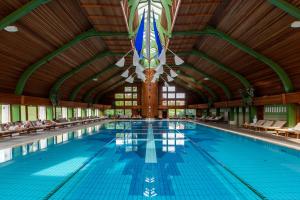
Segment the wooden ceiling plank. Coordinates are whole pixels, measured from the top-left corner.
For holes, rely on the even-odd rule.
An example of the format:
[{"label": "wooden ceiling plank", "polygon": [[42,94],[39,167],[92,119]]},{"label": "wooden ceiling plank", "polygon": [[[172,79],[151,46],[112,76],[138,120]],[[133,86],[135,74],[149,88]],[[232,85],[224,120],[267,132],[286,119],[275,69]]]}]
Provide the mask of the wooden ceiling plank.
[{"label": "wooden ceiling plank", "polygon": [[104,74],[111,71],[115,69],[115,67],[114,69],[115,64],[112,64],[108,66],[104,68],[104,69],[97,73],[89,77],[82,82],[78,84],[73,88],[71,93],[69,97],[69,98],[71,101],[75,100],[80,90],[85,86],[92,81],[92,80],[97,79]]},{"label": "wooden ceiling plank", "polygon": [[10,25],[14,23],[18,20],[24,16],[28,14],[38,7],[51,1],[52,0],[31,0],[20,8],[10,14],[2,19],[1,18],[0,25],[0,30],[1,30]]},{"label": "wooden ceiling plank", "polygon": [[88,60],[81,64],[77,66],[63,75],[57,80],[55,82],[51,88],[49,94],[49,98],[50,98],[52,102],[56,102],[59,100],[58,97],[59,90],[62,85],[66,80],[70,78],[75,74],[79,72],[90,65],[90,64],[99,59],[101,59],[108,56],[121,56],[125,54],[123,53],[115,53],[108,51],[102,51],[104,52],[100,52]]},{"label": "wooden ceiling plank", "polygon": [[204,30],[200,31],[189,31],[177,32],[173,32],[173,35],[178,35],[187,36],[196,35],[200,36],[203,35],[207,35],[214,36],[220,39],[224,40],[228,42],[232,45],[252,56],[262,62],[269,66],[278,76],[280,79],[285,90],[285,92],[291,92],[295,89],[289,77],[282,67],[280,66],[275,62],[269,58],[249,47],[247,45],[236,40],[231,37],[223,32],[215,28],[207,26]]},{"label": "wooden ceiling plank", "polygon": [[126,36],[129,34],[125,32],[99,32],[93,29],[91,29],[77,36],[73,39],[49,54],[39,60],[32,65],[31,65],[24,71],[19,79],[15,90],[15,94],[20,95],[22,95],[25,86],[28,80],[32,75],[32,74],[45,64],[61,53],[67,49],[68,49],[74,45],[84,40],[88,39],[92,37],[96,37],[115,36]]},{"label": "wooden ceiling plank", "polygon": [[120,4],[105,3],[101,3],[93,4],[84,3],[80,5],[81,7],[86,8],[121,8]]}]

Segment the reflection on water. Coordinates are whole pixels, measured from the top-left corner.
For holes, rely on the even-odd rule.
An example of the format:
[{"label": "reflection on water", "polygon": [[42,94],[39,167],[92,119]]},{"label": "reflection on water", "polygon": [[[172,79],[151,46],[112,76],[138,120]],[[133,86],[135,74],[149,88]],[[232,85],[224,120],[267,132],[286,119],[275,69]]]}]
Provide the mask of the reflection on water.
[{"label": "reflection on water", "polygon": [[12,148],[8,148],[0,150],[0,163],[3,163],[12,160],[21,156],[25,156],[31,153],[33,153],[39,151],[44,150],[51,146],[65,143],[71,140],[77,139],[81,139],[85,136],[91,135],[97,133],[100,128],[100,125],[96,125],[98,126],[89,127],[85,129],[80,129],[75,131],[63,133],[58,135],[53,136],[41,139],[37,141],[29,143],[24,145],[18,146]]},{"label": "reflection on water", "polygon": [[[97,133],[102,126],[98,125],[93,127],[89,127],[85,129],[81,129],[71,132],[67,132],[57,135],[41,139],[40,140],[23,145],[5,149],[0,150],[0,163],[3,163],[12,160],[21,156],[25,156],[31,153],[39,151],[44,150],[51,146],[65,143],[71,140],[77,139],[81,139],[85,136],[90,135]],[[106,123],[103,125],[104,129],[115,130],[116,132],[116,138],[115,142],[117,147],[120,147],[124,148],[126,152],[134,152],[138,151],[138,144],[147,140],[146,134],[147,126],[143,126],[143,121],[118,121],[120,122]],[[188,123],[179,122],[175,121],[173,122],[169,122],[163,125],[159,121],[157,124],[153,123],[153,132],[155,137],[155,141],[161,143],[161,147],[163,152],[176,152],[176,146],[184,146],[185,138],[183,133],[177,132],[187,128],[196,128],[194,127],[185,127],[192,125]]]},{"label": "reflection on water", "polygon": [[121,146],[124,147],[126,152],[138,151],[138,134],[136,133],[116,133],[116,146],[119,147]]},{"label": "reflection on water", "polygon": [[[146,126],[142,127],[140,123],[136,122],[131,122],[125,121],[127,122],[119,122],[109,123],[105,125],[106,129],[116,130],[116,137],[115,144],[119,149],[123,149],[127,152],[138,151],[139,144],[143,144],[147,139],[147,133],[148,127]],[[153,127],[154,141],[159,145],[157,146],[161,148],[162,152],[167,152],[174,153],[176,150],[176,146],[184,146],[185,142],[185,137],[184,133],[180,132],[180,130],[184,130],[186,124],[182,122],[173,122],[168,122],[164,127],[160,124],[153,124],[152,127]],[[192,128],[194,127],[189,127]]]},{"label": "reflection on water", "polygon": [[165,152],[175,152],[176,150],[176,146],[184,146],[185,140],[184,133],[163,133],[162,136],[162,151]]}]

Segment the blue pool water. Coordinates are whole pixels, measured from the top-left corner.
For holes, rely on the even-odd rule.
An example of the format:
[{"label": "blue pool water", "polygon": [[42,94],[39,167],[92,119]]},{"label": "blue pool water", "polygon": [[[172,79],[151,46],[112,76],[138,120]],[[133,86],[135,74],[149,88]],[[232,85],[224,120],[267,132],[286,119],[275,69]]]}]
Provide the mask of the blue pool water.
[{"label": "blue pool water", "polygon": [[199,125],[191,122],[170,121],[119,121],[72,132],[65,133],[13,148],[0,150],[0,199],[101,199],[126,199],[130,200],[151,199],[177,200],[182,199],[288,199],[300,199],[300,152],[282,147]]}]

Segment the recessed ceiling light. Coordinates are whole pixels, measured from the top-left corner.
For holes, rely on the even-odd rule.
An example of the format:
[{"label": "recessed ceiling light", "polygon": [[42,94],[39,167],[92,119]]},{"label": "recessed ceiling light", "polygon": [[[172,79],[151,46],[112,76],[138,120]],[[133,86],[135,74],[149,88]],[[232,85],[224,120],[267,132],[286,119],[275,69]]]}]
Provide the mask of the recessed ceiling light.
[{"label": "recessed ceiling light", "polygon": [[300,21],[293,21],[295,22],[291,23],[291,27],[294,28],[300,28]]},{"label": "recessed ceiling light", "polygon": [[206,81],[211,80],[207,77],[205,77],[204,80]]},{"label": "recessed ceiling light", "polygon": [[6,30],[8,32],[18,32],[18,28],[15,26],[8,26],[3,29]]},{"label": "recessed ceiling light", "polygon": [[93,81],[98,81],[98,78],[93,78]]}]

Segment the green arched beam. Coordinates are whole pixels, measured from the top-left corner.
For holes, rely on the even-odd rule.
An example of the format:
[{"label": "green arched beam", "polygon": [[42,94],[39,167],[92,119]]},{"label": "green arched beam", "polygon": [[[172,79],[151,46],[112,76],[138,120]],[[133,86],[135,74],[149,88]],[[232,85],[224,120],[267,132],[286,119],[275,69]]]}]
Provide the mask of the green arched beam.
[{"label": "green arched beam", "polygon": [[268,0],[268,2],[277,7],[283,10],[289,14],[290,15],[298,19],[300,19],[300,9],[293,5],[283,0]]},{"label": "green arched beam", "polygon": [[0,25],[0,30],[2,30],[6,27],[14,23],[18,20],[32,11],[43,4],[45,4],[51,1],[52,0],[31,0],[20,8],[10,14],[2,19],[1,18]]},{"label": "green arched beam", "polygon": [[209,78],[209,80],[219,86],[223,91],[227,98],[228,99],[230,100],[232,97],[232,95],[229,89],[225,84],[220,81],[216,79],[212,76],[206,73],[200,69],[197,68],[190,64],[185,64],[181,65],[182,68],[180,69],[189,69],[193,71],[195,73],[202,74],[200,75],[208,78]]},{"label": "green arched beam", "polygon": [[200,58],[207,60],[209,63],[213,64],[220,69],[228,73],[238,79],[242,84],[246,88],[250,88],[251,86],[250,82],[243,76],[235,71],[229,67],[225,65],[217,60],[209,56],[203,52],[202,51],[192,50],[193,51],[185,52],[181,52],[177,54],[188,55],[192,55],[197,57]]},{"label": "green arched beam", "polygon": [[208,99],[202,91],[198,90],[191,86],[187,83],[186,82],[179,79],[175,79],[174,82],[179,85],[187,89],[189,89],[193,91],[199,95],[200,95],[203,101],[206,102],[207,102],[207,98]]},{"label": "green arched beam", "polygon": [[171,16],[170,7],[168,6],[172,6],[172,0],[165,0],[161,1],[161,3],[165,11],[166,18],[167,22],[167,29],[166,34],[167,32],[167,37],[170,37],[171,35],[172,23]]},{"label": "green arched beam", "polygon": [[63,83],[68,79],[83,69],[87,67],[93,62],[96,60],[109,56],[121,56],[125,54],[123,53],[115,53],[108,51],[103,51],[105,52],[100,52],[88,60],[82,63],[71,70],[63,75],[57,80],[56,81],[51,88],[49,94],[50,99],[56,99],[58,92]]},{"label": "green arched beam", "polygon": [[236,47],[250,55],[269,66],[278,76],[280,79],[284,88],[285,92],[292,92],[294,89],[293,85],[290,79],[287,74],[279,65],[269,58],[257,52],[251,48],[244,44],[234,39],[228,35],[223,32],[216,29],[212,27],[208,26],[204,30],[200,31],[191,31],[173,32],[173,35],[182,36],[195,36],[207,35],[214,36],[220,39],[224,40],[228,42],[232,45]]},{"label": "green arched beam", "polygon": [[80,90],[86,85],[95,79],[101,76],[107,72],[112,71],[114,68],[115,64],[111,64],[113,65],[110,65],[101,71],[91,76],[76,86],[75,87],[72,91],[69,97],[70,101],[74,101],[76,98]]},{"label": "green arched beam", "polygon": [[128,6],[130,9],[129,13],[128,26],[129,32],[129,36],[132,37],[134,36],[133,23],[135,16],[137,8],[140,2],[140,0],[128,0]]},{"label": "green arched beam", "polygon": [[[121,80],[120,74],[118,73],[116,74],[115,74],[109,77],[101,83],[102,84],[90,89],[84,94],[82,100],[83,98],[83,101],[87,103],[91,103],[92,99],[92,95],[95,93],[97,93],[97,91],[100,87],[101,88],[102,85],[108,81],[116,78],[120,78],[119,81]],[[109,89],[108,87],[107,89]]]},{"label": "green arched beam", "polygon": [[16,87],[15,94],[18,95],[22,95],[25,86],[27,81],[34,72],[38,70],[41,66],[45,64],[64,51],[74,45],[81,41],[85,40],[92,37],[96,37],[115,36],[128,36],[128,33],[124,32],[99,32],[93,29],[90,30],[85,32],[77,36],[73,39],[59,48],[52,52],[35,63],[27,68],[23,73],[19,79]]},{"label": "green arched beam", "polygon": [[102,95],[122,85],[126,83],[125,81],[122,81],[118,82],[114,84],[110,87],[99,93],[95,96],[94,100],[93,100],[89,103],[98,103],[100,98],[101,98]]},{"label": "green arched beam", "polygon": [[203,88],[209,93],[213,100],[214,101],[218,100],[218,96],[211,88],[199,81],[198,81],[195,79],[193,77],[181,72],[182,73],[177,72],[179,73],[178,79],[179,78],[185,81],[186,82],[190,82],[190,81],[184,80],[184,78],[189,79],[187,80],[191,80],[192,84],[193,83]]}]

